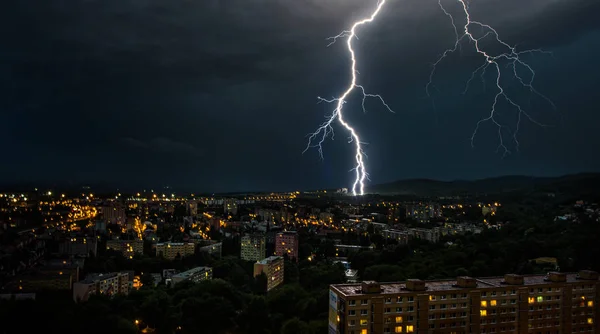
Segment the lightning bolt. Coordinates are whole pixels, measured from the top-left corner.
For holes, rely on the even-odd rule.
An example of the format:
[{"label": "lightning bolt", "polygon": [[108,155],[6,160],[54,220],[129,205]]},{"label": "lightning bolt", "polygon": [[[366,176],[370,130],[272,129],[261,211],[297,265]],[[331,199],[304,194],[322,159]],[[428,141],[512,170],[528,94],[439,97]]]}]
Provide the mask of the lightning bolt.
[{"label": "lightning bolt", "polygon": [[344,119],[343,108],[347,98],[356,90],[362,93],[362,110],[366,113],[365,102],[367,98],[377,98],[390,112],[394,112],[379,94],[369,94],[362,85],[358,84],[357,72],[357,62],[355,52],[352,45],[353,39],[357,38],[356,31],[359,27],[373,22],[384,6],[387,0],[379,0],[375,9],[370,16],[354,23],[350,30],[345,30],[335,36],[326,39],[330,41],[328,47],[334,44],[338,39],[345,38],[348,52],[351,58],[351,80],[345,91],[340,96],[330,99],[318,97],[319,102],[335,103],[336,107],[330,115],[326,116],[326,121],[320,125],[316,131],[308,135],[309,139],[306,147],[303,153],[312,148],[317,148],[321,159],[323,159],[323,143],[330,136],[333,140],[334,134],[333,125],[336,120],[349,134],[349,139],[348,143],[354,143],[356,165],[351,171],[355,171],[355,179],[353,183],[352,190],[352,195],[364,195],[365,182],[368,178],[365,162],[367,156],[362,148],[366,143],[362,142],[356,130]]},{"label": "lightning bolt", "polygon": [[[536,125],[543,127],[547,126],[538,122],[507,94],[502,79],[502,73],[499,61],[507,61],[507,68],[512,68],[512,75],[525,88],[545,100],[556,110],[556,106],[550,99],[535,89],[533,85],[536,73],[530,65],[522,60],[522,55],[535,53],[552,54],[540,49],[531,49],[518,52],[516,46],[512,46],[500,39],[498,32],[490,26],[477,21],[472,20],[466,0],[456,0],[461,6],[466,18],[466,22],[460,35],[453,16],[442,5],[442,0],[438,0],[439,6],[445,15],[449,17],[456,35],[456,40],[453,48],[445,50],[433,65],[426,89],[427,95],[431,98],[431,88],[433,84],[433,79],[438,65],[448,56],[461,48],[461,43],[465,40],[473,44],[476,52],[484,58],[484,63],[474,70],[466,84],[463,94],[467,92],[471,83],[478,72],[484,85],[486,72],[490,67],[496,71],[495,83],[497,91],[488,115],[478,121],[470,139],[472,148],[474,146],[475,138],[482,123],[491,122],[498,128],[499,145],[497,151],[503,150],[503,156],[511,153],[504,142],[503,129],[510,131],[508,127],[500,123],[497,119],[498,112],[497,107],[499,101],[503,99],[518,111],[518,117],[513,135],[513,140],[518,151],[519,147],[518,133],[523,116]],[[492,55],[482,47],[480,42],[492,37],[505,51],[496,55]],[[480,27],[483,34],[477,39],[472,32],[471,27]],[[519,75],[519,70],[525,71],[529,76],[528,80]]]}]

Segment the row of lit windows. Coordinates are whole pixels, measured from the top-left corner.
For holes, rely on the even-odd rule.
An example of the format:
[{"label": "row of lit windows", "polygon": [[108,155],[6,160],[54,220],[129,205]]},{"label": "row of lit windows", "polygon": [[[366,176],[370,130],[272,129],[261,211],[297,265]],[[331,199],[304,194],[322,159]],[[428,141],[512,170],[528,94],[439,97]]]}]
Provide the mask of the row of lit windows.
[{"label": "row of lit windows", "polygon": [[[402,326],[397,326],[392,329],[390,328],[386,328],[384,329],[384,333],[395,333],[413,333],[414,331],[414,327],[413,325],[409,325],[403,328]],[[357,332],[352,330],[348,332],[350,333],[348,334],[368,334],[368,330],[366,329],[361,329],[361,330]]]}]

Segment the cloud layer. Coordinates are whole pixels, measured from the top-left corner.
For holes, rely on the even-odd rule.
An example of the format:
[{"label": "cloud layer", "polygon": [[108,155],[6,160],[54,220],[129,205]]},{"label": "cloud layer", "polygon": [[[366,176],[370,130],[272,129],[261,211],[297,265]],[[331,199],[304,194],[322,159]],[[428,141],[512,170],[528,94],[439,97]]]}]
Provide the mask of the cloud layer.
[{"label": "cloud layer", "polygon": [[[118,1],[80,0],[50,1],[9,1],[0,5],[0,36],[4,44],[0,51],[0,138],[11,143],[8,153],[16,157],[3,169],[22,179],[110,178],[122,183],[131,180],[187,185],[201,189],[220,190],[341,186],[347,184],[350,158],[343,132],[326,145],[326,161],[321,163],[313,152],[301,156],[306,134],[321,122],[332,106],[316,105],[316,96],[333,96],[341,90],[347,77],[348,59],[341,44],[326,48],[326,37],[334,35],[371,10],[376,3],[362,0],[288,0]],[[472,126],[485,111],[489,96],[475,90],[471,97],[439,95],[437,115],[433,115],[424,91],[432,61],[453,42],[453,30],[435,0],[390,1],[377,23],[363,29],[355,43],[360,57],[361,80],[370,90],[382,93],[399,114],[388,115],[372,102],[366,116],[352,108],[349,115],[370,144],[368,148],[373,182],[406,177],[467,177],[509,173],[534,173],[542,166],[553,166],[548,172],[559,173],[600,167],[600,162],[595,160],[566,164],[558,156],[572,153],[554,153],[558,146],[537,142],[538,130],[531,130],[530,150],[501,163],[488,151],[471,150],[467,142]],[[539,69],[540,85],[564,108],[566,101],[583,101],[562,136],[566,147],[578,144],[582,123],[590,121],[587,111],[595,101],[586,93],[598,89],[593,70],[574,83],[580,90],[563,89],[566,72],[586,70],[588,65],[571,61],[572,53],[598,51],[597,37],[599,2],[591,0],[497,0],[470,2],[474,19],[492,23],[508,41],[527,47],[542,47],[554,51],[555,58],[534,60]],[[475,61],[467,54],[450,58],[437,76],[439,87],[462,85]],[[113,156],[136,173],[112,167],[108,162],[93,164],[81,174],[68,160],[95,161],[98,155]],[[185,164],[159,163],[154,155],[169,154],[185,158]],[[435,166],[440,159],[455,160],[453,172]],[[453,13],[460,14],[454,0],[442,2]],[[544,132],[549,143],[559,134]],[[495,148],[492,134],[486,148]],[[35,156],[24,152],[47,152]],[[586,149],[597,148],[586,142]]]}]

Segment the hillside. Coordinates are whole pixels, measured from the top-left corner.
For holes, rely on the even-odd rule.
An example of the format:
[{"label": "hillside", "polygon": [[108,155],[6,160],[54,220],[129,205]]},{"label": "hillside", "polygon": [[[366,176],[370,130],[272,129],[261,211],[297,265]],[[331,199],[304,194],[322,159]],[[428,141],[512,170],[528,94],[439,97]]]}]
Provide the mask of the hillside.
[{"label": "hillside", "polygon": [[600,173],[588,173],[584,174],[576,174],[557,177],[506,176],[469,181],[465,180],[447,181],[441,181],[426,179],[402,180],[389,183],[374,185],[368,188],[368,192],[373,194],[390,195],[439,196],[487,195],[517,192],[551,192],[575,194],[594,194],[600,192]]}]

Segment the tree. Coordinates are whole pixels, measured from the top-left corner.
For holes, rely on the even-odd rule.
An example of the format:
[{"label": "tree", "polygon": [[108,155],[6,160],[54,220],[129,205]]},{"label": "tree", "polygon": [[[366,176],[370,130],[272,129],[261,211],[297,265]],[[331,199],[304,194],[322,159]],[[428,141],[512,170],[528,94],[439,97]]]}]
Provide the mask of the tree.
[{"label": "tree", "polygon": [[262,295],[266,293],[267,292],[268,284],[268,278],[264,272],[263,272],[255,277],[254,276],[253,287],[253,291],[255,294]]},{"label": "tree", "polygon": [[141,275],[140,280],[141,285],[142,283],[142,288],[150,288],[154,287],[154,282],[155,282],[154,278],[150,273],[146,272],[145,272]]},{"label": "tree", "polygon": [[233,320],[236,314],[236,311],[231,302],[225,298],[209,295],[208,294],[198,297],[192,297],[184,300],[181,306],[181,326],[184,333],[214,333],[216,334],[224,332],[233,327]]},{"label": "tree", "polygon": [[246,333],[259,334],[266,334],[270,333],[271,323],[267,303],[265,298],[261,296],[252,296],[246,309],[240,316],[240,324]]},{"label": "tree", "polygon": [[311,328],[306,322],[302,321],[298,318],[293,318],[291,319],[286,321],[283,325],[281,329],[281,334],[310,334],[312,333]]}]

